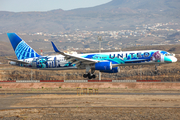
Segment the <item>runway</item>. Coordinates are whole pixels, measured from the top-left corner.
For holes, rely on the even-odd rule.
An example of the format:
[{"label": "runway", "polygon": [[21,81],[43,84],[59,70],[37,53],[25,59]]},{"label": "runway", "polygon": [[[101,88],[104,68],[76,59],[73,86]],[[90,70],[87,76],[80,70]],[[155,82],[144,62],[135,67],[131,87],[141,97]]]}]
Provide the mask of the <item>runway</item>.
[{"label": "runway", "polygon": [[[156,108],[165,108],[163,109],[168,108],[180,108],[180,107],[136,107],[122,106],[124,107],[116,106],[109,106],[105,107],[101,106],[103,107],[96,106],[98,107],[94,106],[93,107],[91,106],[82,106],[78,107],[78,108],[102,108],[100,109],[107,108],[135,108],[133,109],[141,108],[145,108],[149,109]],[[75,108],[77,108],[77,107],[14,107],[12,108],[8,107],[10,108],[7,108],[3,109],[5,108],[0,108],[0,110],[7,110],[22,109],[30,109],[28,108],[34,109],[38,109],[43,108],[41,109],[50,108],[72,108],[70,109]]]},{"label": "runway", "polygon": [[[98,95],[180,95],[180,93],[98,93]],[[52,94],[58,95],[56,94],[61,95],[77,95],[77,93],[0,93],[0,95],[38,95],[45,94],[54,95]]]}]

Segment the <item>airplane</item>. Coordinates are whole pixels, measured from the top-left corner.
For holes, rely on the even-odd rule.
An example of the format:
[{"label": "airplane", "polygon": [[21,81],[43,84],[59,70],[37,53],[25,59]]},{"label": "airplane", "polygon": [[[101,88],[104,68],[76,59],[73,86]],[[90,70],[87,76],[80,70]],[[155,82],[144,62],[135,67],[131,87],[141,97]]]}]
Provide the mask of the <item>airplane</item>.
[{"label": "airplane", "polygon": [[49,56],[42,56],[40,55],[34,50],[23,40],[15,33],[7,33],[7,35],[9,39],[17,57],[17,61],[16,59],[7,59],[10,60],[9,64],[24,67],[35,69],[44,70],[66,70],[75,69],[73,70],[85,69],[86,73],[82,76],[85,78],[91,79],[96,77],[94,73],[96,71],[98,71],[106,73],[116,73],[120,72],[120,70],[119,66],[125,66],[144,65],[155,65],[164,64],[173,63],[177,61],[175,54],[160,50],[150,50],[128,51],[98,53],[78,54],[73,54],[73,55],[65,53],[59,50],[58,49],[52,41],[51,41],[53,48],[56,53],[59,53],[59,55]]}]

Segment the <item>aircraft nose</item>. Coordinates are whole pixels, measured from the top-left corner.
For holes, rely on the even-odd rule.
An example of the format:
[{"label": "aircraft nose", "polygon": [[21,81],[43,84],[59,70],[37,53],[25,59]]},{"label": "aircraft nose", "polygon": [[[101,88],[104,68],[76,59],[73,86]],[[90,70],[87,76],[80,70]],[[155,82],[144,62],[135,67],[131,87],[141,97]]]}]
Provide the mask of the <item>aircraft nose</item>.
[{"label": "aircraft nose", "polygon": [[177,58],[175,57],[173,57],[172,60],[172,62],[177,62]]}]

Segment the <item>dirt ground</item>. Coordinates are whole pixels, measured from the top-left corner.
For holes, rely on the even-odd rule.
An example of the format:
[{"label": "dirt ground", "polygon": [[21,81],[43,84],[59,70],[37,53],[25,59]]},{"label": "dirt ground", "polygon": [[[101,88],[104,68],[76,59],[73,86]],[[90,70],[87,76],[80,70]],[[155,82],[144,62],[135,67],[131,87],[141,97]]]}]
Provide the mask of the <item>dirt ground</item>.
[{"label": "dirt ground", "polygon": [[83,95],[79,96],[75,95],[37,95],[33,96],[24,97],[21,99],[19,99],[19,102],[13,105],[10,106],[13,107],[175,107],[179,106],[180,108],[180,96],[158,95],[159,96],[140,95]]},{"label": "dirt ground", "polygon": [[[43,92],[45,93],[49,91],[57,92],[72,93],[76,93],[76,89],[64,89],[66,88],[56,89],[51,88],[47,89],[6,89],[10,94],[13,90],[15,94],[21,91],[21,93],[27,93],[25,94],[16,94],[0,95],[0,120],[19,120],[23,119],[28,120],[36,120],[43,119],[41,120],[58,119],[65,119],[69,120],[74,119],[79,119],[91,120],[98,119],[120,119],[124,120],[135,119],[145,119],[149,120],[154,119],[179,119],[180,117],[179,110],[180,112],[180,95],[150,95],[146,94],[142,95],[115,95],[111,94],[103,95],[102,94],[92,95],[87,94],[83,95],[75,95],[77,94],[72,95],[52,94],[28,94],[27,90],[28,91],[32,91],[35,93],[39,93]],[[180,91],[171,89],[167,90],[148,89],[144,90],[140,89],[121,89],[106,88],[102,89],[98,89],[100,93],[108,93],[108,91],[112,93],[120,92],[125,93],[180,93]],[[0,92],[2,93],[6,90],[1,88]]]},{"label": "dirt ground", "polygon": [[173,89],[180,90],[180,82],[138,82],[130,83],[116,82],[118,83],[112,82],[106,82],[86,83],[69,83],[53,82],[49,82],[45,83],[41,82],[39,83],[0,83],[0,89],[3,88],[9,88],[13,89],[20,88],[30,88],[41,89],[42,87],[45,88],[75,88],[79,87],[84,88],[113,88],[126,89],[124,88],[131,89],[164,89]]},{"label": "dirt ground", "polygon": [[23,120],[21,119],[28,120],[96,120],[100,119],[107,120],[145,120],[178,120],[180,117],[180,113],[179,115],[180,108],[122,108],[112,107],[106,108],[108,107],[96,108],[91,107],[89,108],[81,108],[75,107],[77,108],[47,108],[27,109],[13,110],[5,111],[0,111],[8,117],[1,117],[0,119],[3,120]]},{"label": "dirt ground", "polygon": [[[77,93],[77,88],[49,88],[51,87],[47,88],[42,87],[40,88],[2,88],[0,89],[0,93],[13,93],[11,94],[16,93]],[[180,93],[180,89],[168,88],[170,89],[155,89],[151,88],[147,89],[134,89],[126,87],[124,88],[112,88],[108,87],[110,88],[98,88],[98,92],[101,93]],[[87,88],[87,93],[89,92],[89,88]],[[83,88],[81,88],[82,93],[83,92]]]}]

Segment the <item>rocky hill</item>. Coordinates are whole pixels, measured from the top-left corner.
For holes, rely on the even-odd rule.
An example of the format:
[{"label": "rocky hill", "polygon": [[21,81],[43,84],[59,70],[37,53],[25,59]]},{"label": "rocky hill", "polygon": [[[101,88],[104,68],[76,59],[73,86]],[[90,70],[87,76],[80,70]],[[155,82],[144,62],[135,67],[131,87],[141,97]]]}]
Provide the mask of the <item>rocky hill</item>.
[{"label": "rocky hill", "polygon": [[95,11],[100,12],[117,13],[143,13],[141,12],[145,13],[150,12],[156,13],[161,12],[170,12],[179,10],[180,1],[178,0],[170,0],[172,1],[164,0],[150,0],[152,1],[146,0],[112,0],[111,2],[101,5],[89,8],[83,9],[85,8],[81,9],[72,10],[72,12],[76,11],[80,10],[79,11],[83,10],[83,12],[90,12]]}]

